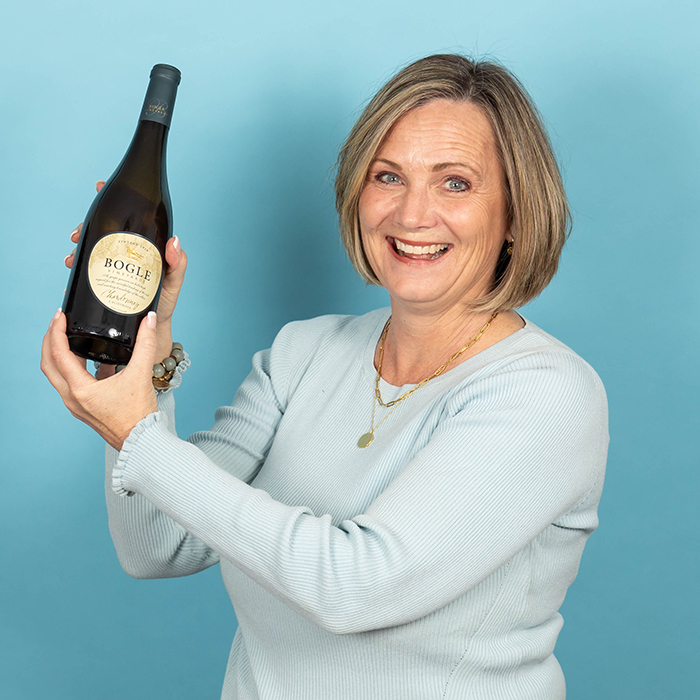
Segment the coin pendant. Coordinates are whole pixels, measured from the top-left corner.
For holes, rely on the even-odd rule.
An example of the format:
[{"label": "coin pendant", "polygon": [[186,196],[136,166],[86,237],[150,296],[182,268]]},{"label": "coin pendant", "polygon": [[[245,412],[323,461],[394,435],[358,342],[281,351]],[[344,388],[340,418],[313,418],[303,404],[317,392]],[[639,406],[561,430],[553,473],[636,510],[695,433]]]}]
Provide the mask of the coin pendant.
[{"label": "coin pendant", "polygon": [[369,432],[362,435],[358,441],[358,447],[365,448],[371,444],[373,440],[373,432]]}]

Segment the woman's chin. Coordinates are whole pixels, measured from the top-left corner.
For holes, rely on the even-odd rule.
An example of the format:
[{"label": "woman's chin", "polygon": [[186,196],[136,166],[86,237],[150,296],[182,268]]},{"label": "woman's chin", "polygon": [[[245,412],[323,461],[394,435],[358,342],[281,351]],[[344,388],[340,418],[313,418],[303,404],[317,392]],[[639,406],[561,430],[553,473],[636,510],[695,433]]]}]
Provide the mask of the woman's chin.
[{"label": "woman's chin", "polygon": [[440,307],[451,307],[455,302],[447,289],[438,289],[424,283],[414,284],[397,284],[385,285],[393,302],[408,306],[411,305],[423,307],[433,305]]},{"label": "woman's chin", "polygon": [[390,295],[392,302],[407,307],[413,307],[424,313],[429,310],[433,310],[437,313],[443,313],[452,309],[463,309],[465,300],[478,298],[488,292],[489,285],[483,282],[469,284],[463,280],[451,278],[448,274],[442,275],[387,275],[383,281],[383,285]]}]

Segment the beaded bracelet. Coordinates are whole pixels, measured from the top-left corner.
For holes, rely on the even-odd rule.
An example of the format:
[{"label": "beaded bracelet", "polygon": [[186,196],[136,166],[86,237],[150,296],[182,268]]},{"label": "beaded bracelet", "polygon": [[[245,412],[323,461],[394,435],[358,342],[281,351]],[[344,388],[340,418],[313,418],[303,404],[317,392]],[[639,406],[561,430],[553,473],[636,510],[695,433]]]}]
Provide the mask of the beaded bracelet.
[{"label": "beaded bracelet", "polygon": [[184,359],[184,352],[182,344],[175,342],[172,346],[171,354],[160,363],[153,365],[153,375],[152,380],[153,384],[156,389],[168,389],[176,368],[179,363]]},{"label": "beaded bracelet", "polygon": [[[162,390],[169,388],[171,380],[177,366],[184,358],[184,352],[182,344],[175,342],[172,346],[171,354],[161,362],[153,366],[153,373],[152,380],[154,388]],[[126,364],[121,364],[116,366],[115,374],[126,368]],[[99,370],[99,363],[94,362],[98,372]]]}]

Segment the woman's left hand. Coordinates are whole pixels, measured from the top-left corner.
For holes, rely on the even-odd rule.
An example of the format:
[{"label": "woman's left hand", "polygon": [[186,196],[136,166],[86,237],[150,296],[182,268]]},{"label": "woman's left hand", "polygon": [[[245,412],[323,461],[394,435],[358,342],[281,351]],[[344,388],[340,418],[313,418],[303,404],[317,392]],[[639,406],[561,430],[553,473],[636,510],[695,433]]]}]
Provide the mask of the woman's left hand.
[{"label": "woman's left hand", "polygon": [[116,450],[121,450],[122,444],[136,424],[148,415],[158,410],[157,400],[152,381],[152,370],[157,353],[156,324],[156,315],[152,312],[141,322],[132,356],[127,366],[120,372],[99,381],[86,370],[86,359],[81,359],[71,352],[66,334],[66,317],[59,309],[52,320],[43,341],[42,350],[41,369],[73,415],[94,429]]}]

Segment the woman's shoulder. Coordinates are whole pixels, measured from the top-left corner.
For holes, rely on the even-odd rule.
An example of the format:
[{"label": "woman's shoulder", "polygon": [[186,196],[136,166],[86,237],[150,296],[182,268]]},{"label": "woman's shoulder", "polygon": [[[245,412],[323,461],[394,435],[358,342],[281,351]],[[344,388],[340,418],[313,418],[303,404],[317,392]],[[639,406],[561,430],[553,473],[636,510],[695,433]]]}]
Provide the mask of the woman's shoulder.
[{"label": "woman's shoulder", "polygon": [[560,373],[584,380],[604,393],[603,383],[596,371],[589,363],[574,350],[563,342],[525,318],[524,332],[519,350],[515,355],[519,360],[530,364],[543,365],[558,369]]},{"label": "woman's shoulder", "polygon": [[363,315],[324,315],[308,319],[292,321],[284,325],[276,337],[272,348],[285,353],[301,354],[306,355],[313,348],[319,348],[336,343],[347,350],[351,350],[355,345],[362,345],[377,327],[382,327],[389,315],[389,309],[377,309]]},{"label": "woman's shoulder", "polygon": [[480,426],[488,430],[494,425],[501,426],[504,434],[518,443],[524,453],[536,454],[543,448],[554,450],[563,445],[589,458],[591,470],[584,483],[596,481],[604,472],[606,451],[609,438],[607,397],[600,378],[591,365],[567,345],[527,320],[524,327],[469,361],[477,361],[461,382],[455,384],[443,395],[442,416],[446,429]]},{"label": "woman's shoulder", "polygon": [[388,309],[380,309],[361,316],[345,315],[326,315],[308,319],[289,322],[278,333],[270,349],[258,354],[258,361],[266,365],[266,370],[277,384],[280,395],[290,397],[311,366],[327,369],[330,365],[336,372],[339,368],[356,362],[373,333],[379,333],[389,314]]},{"label": "woman's shoulder", "polygon": [[491,396],[497,395],[504,400],[520,401],[538,410],[550,405],[561,407],[566,404],[593,407],[602,415],[607,413],[607,399],[602,381],[592,366],[570,347],[525,318],[525,325],[519,330],[472,359],[471,371],[451,397],[456,401],[473,399],[475,392],[480,395],[485,392]]}]

